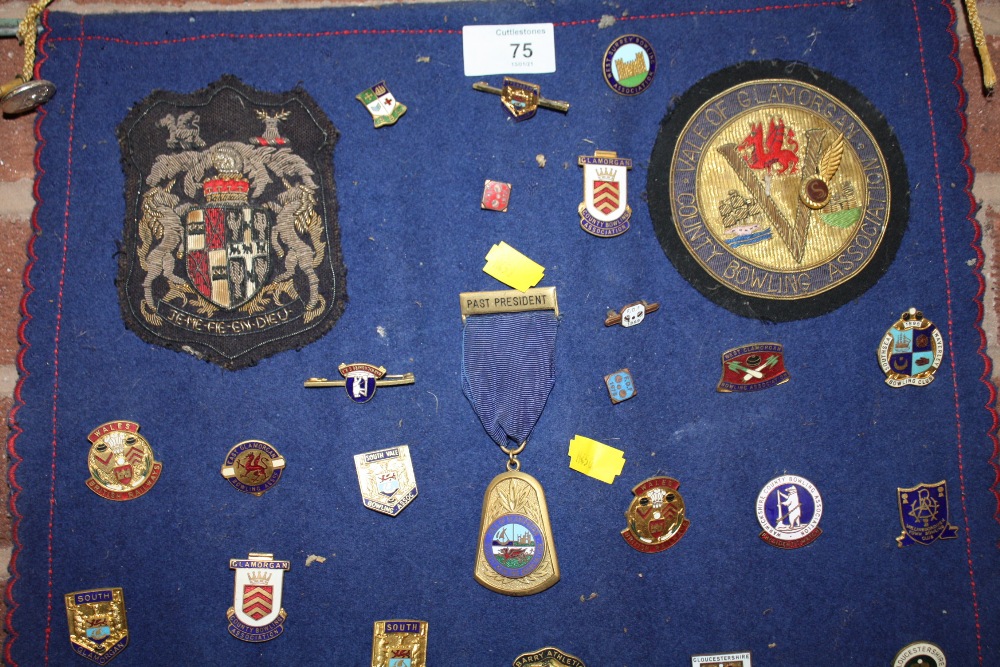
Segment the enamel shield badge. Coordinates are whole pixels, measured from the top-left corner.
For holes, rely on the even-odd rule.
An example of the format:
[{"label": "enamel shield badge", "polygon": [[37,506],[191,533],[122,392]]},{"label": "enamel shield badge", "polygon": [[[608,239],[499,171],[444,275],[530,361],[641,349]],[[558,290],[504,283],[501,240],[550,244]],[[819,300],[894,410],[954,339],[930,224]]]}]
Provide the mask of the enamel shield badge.
[{"label": "enamel shield badge", "polygon": [[68,593],[64,597],[67,614],[70,641],[73,649],[76,653],[100,665],[106,665],[127,647],[129,640],[129,634],[122,588],[104,588]]},{"label": "enamel shield badge", "polygon": [[896,388],[908,385],[925,386],[931,383],[943,359],[944,349],[943,337],[935,325],[924,317],[923,313],[911,307],[890,328],[881,340],[878,351],[879,364],[886,376],[885,382],[892,387]]},{"label": "enamel shield badge", "polygon": [[579,156],[578,162],[584,169],[584,200],[578,207],[581,227],[590,234],[601,237],[612,237],[620,235],[628,230],[632,211],[627,202],[627,171],[632,168],[632,160],[627,158],[618,158],[616,151],[597,151],[591,156]]},{"label": "enamel shield badge", "polygon": [[238,639],[249,642],[264,642],[275,638],[283,632],[283,624],[286,617],[285,611],[281,606],[283,573],[290,569],[290,561],[275,561],[271,554],[250,553],[247,559],[230,559],[230,568],[235,570],[234,603],[227,612],[229,633]]},{"label": "enamel shield badge", "polygon": [[408,445],[401,446],[355,455],[354,460],[360,488],[364,505],[370,509],[395,517],[417,497],[418,491]]},{"label": "enamel shield badge", "polygon": [[948,521],[949,516],[946,480],[934,484],[923,484],[910,488],[897,488],[897,499],[903,532],[896,540],[899,547],[915,544],[928,545],[939,539],[955,539],[959,529]]},{"label": "enamel shield badge", "polygon": [[909,185],[899,144],[884,116],[857,90],[833,76],[795,63],[769,61],[738,64],[707,76],[677,100],[663,122],[651,156],[646,189],[652,222],[663,250],[680,273],[707,298],[739,315],[771,321],[787,321],[817,316],[837,308],[874,285],[890,266],[907,224]]},{"label": "enamel shield badge", "polygon": [[337,131],[311,97],[302,89],[277,94],[252,89],[233,77],[225,77],[204,90],[189,95],[158,90],[134,108],[118,128],[126,180],[126,218],[118,281],[121,310],[127,326],[148,342],[184,351],[232,370],[284,350],[300,348],[328,332],[343,311],[346,295],[336,216],[337,206],[332,168]]},{"label": "enamel shield badge", "polygon": [[424,621],[408,620],[388,620],[384,621],[376,621],[374,625],[371,667],[427,667],[427,647],[428,623]]}]

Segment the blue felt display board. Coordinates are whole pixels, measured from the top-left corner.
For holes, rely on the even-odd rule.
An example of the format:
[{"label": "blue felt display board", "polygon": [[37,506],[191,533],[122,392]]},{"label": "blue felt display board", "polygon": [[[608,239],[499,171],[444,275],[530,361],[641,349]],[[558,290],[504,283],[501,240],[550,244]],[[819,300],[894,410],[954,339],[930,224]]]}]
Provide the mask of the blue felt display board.
[{"label": "blue felt display board", "polygon": [[[27,322],[11,449],[15,545],[8,596],[6,660],[15,665],[83,665],[68,645],[63,593],[102,586],[124,587],[132,642],[114,665],[366,665],[375,619],[411,618],[429,621],[429,664],[507,666],[520,653],[552,644],[594,665],[689,665],[692,654],[750,649],[756,665],[888,665],[900,647],[918,639],[937,643],[955,666],[1000,665],[1000,623],[992,396],[981,328],[981,255],[971,205],[952,11],[948,2],[804,1],[634,1],[443,4],[324,10],[90,16],[50,13],[41,43],[40,74],[59,88],[39,116],[39,204],[28,275]],[[122,324],[114,282],[124,217],[123,179],[115,130],[130,108],[156,89],[195,92],[225,74],[277,93],[303,84],[341,132],[334,159],[349,304],[337,325],[321,340],[236,373],[140,340]],[[909,227],[892,268],[870,291],[827,316],[775,325],[738,317],[703,298],[676,272],[658,244],[642,194],[655,135],[671,101],[707,74],[745,59],[803,60],[852,84],[884,113],[900,141],[912,186]],[[472,574],[483,490],[506,463],[462,394],[459,291],[501,288],[481,270],[487,250],[502,239],[547,267],[543,285],[556,285],[563,317],[558,336],[555,387],[521,461],[546,489],[563,580],[542,594],[522,599],[497,595],[474,582]],[[508,120],[497,97],[473,91],[462,70],[462,25],[554,21],[558,72],[534,77],[548,97],[572,102],[567,115],[545,110],[523,124]],[[137,421],[164,466],[153,491],[132,502],[109,503],[85,487],[89,429],[116,418]],[[293,562],[285,578],[286,633],[263,646],[239,642],[225,631],[234,582],[228,561],[261,550]],[[804,549],[783,552],[760,541],[753,503],[765,482],[786,472],[808,477],[824,495],[823,536]],[[941,328],[948,351],[937,379],[927,388],[886,387],[874,354],[885,329],[909,306],[919,307]],[[633,485],[658,473],[679,479],[692,526],[679,544],[659,555],[635,552],[619,536]],[[596,148],[629,157],[633,228],[619,239],[597,239],[578,227],[583,175],[576,158]],[[362,506],[352,455],[405,442],[410,446],[421,494],[400,516],[385,517]],[[947,479],[958,540],[900,549],[896,488]],[[747,396],[716,393],[722,351],[754,340],[784,343],[790,383]],[[218,473],[229,447],[251,437],[271,442],[289,461],[281,482],[261,499],[236,492]],[[615,94],[601,78],[602,56],[614,37],[632,32],[649,39],[658,53],[659,70],[651,89],[633,99]],[[416,375],[414,386],[383,388],[369,404],[355,405],[339,389],[303,390],[302,380],[357,360]],[[624,449],[627,464],[612,486],[569,470],[567,448],[575,433]],[[381,79],[409,110],[396,126],[377,130],[355,95]],[[663,308],[632,329],[603,327],[606,311],[638,299],[659,301]],[[478,201],[486,178],[513,183],[509,213],[481,212]],[[633,372],[638,396],[613,407],[602,376],[625,366]],[[601,15],[626,17],[601,30]],[[308,554],[328,557],[305,568]]]}]

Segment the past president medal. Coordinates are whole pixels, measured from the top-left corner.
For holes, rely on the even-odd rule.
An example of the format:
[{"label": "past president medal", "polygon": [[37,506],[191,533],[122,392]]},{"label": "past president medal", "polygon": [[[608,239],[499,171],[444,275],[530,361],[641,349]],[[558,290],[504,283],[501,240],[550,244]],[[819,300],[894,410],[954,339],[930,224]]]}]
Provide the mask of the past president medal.
[{"label": "past president medal", "polygon": [[689,282],[714,302],[744,316],[780,321],[811,317],[831,311],[869,289],[889,267],[901,240],[908,213],[907,174],[897,141],[884,117],[857,90],[839,79],[796,63],[743,63],[708,76],[685,94],[663,122],[651,159],[647,186],[651,216],[664,252]]}]

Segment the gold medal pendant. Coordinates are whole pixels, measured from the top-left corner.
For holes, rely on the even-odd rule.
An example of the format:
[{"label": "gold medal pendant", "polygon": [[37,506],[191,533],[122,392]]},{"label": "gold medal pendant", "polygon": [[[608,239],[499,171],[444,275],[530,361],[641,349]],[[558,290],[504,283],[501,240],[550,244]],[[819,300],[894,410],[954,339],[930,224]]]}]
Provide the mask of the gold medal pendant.
[{"label": "gold medal pendant", "polygon": [[515,596],[524,596],[542,592],[558,582],[560,575],[544,492],[540,483],[533,477],[514,468],[493,478],[485,493],[479,533],[479,546],[475,569],[475,580],[495,592]]}]

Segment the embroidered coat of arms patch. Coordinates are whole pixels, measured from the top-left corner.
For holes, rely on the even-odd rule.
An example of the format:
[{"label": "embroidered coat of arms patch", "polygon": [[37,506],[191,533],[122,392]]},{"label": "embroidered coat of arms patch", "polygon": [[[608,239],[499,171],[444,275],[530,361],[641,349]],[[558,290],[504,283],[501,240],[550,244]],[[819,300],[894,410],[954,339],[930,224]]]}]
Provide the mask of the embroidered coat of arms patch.
[{"label": "embroidered coat of arms patch", "polygon": [[345,269],[341,258],[332,154],[339,133],[312,98],[302,88],[278,94],[258,91],[229,76],[192,95],[157,90],[134,108],[118,128],[126,186],[126,218],[118,281],[121,310],[127,326],[148,342],[188,352],[230,369],[243,368],[277,352],[304,346],[325,334],[342,314],[346,300]]}]

